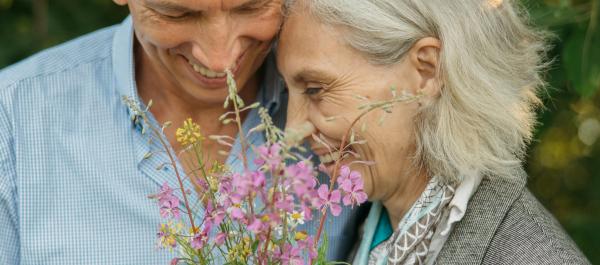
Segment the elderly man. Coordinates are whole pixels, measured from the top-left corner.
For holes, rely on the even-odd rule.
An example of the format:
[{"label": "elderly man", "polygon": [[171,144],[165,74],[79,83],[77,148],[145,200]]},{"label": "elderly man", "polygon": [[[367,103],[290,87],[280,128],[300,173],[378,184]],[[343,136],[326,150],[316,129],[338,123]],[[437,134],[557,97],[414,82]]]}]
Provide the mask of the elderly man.
[{"label": "elderly man", "polygon": [[[175,186],[175,178],[168,168],[159,172],[156,167],[165,161],[159,156],[143,159],[146,153],[159,147],[142,134],[143,126],[136,126],[131,122],[132,110],[121,101],[123,96],[134,97],[144,104],[152,100],[151,116],[155,125],[172,120],[177,127],[186,117],[191,117],[200,124],[203,134],[237,136],[237,128],[218,123],[217,118],[225,111],[222,106],[227,93],[224,71],[229,68],[235,76],[242,98],[247,102],[259,101],[268,109],[278,125],[283,126],[287,99],[283,83],[276,71],[271,46],[282,21],[282,0],[113,0],[118,4],[128,6],[132,14],[121,24],[95,32],[34,56],[0,71],[0,264],[167,264],[175,254],[155,249],[156,234],[160,219],[157,207],[146,196],[155,192],[165,180]],[[347,210],[344,215],[326,224],[326,230],[330,239],[329,258],[342,260],[355,237],[357,213]],[[239,171],[241,164],[235,156],[223,157],[218,155],[220,146],[208,141],[204,147],[209,157],[217,158]],[[245,117],[244,128],[252,128],[259,120],[257,112],[250,112]],[[175,140],[175,131],[173,127],[164,132],[174,150],[182,149]],[[307,229],[314,229],[317,223],[309,223]],[[255,136],[254,144],[265,140]]]}]

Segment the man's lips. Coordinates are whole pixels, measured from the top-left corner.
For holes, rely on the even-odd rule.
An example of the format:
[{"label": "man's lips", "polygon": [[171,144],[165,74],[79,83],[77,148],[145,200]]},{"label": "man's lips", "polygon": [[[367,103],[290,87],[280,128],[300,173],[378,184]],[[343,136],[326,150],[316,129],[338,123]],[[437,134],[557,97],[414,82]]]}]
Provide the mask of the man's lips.
[{"label": "man's lips", "polygon": [[[204,86],[211,87],[225,87],[227,80],[227,78],[224,72],[216,72],[206,67],[202,64],[195,63],[193,60],[188,60],[182,56],[187,63],[187,67],[196,80]],[[239,72],[242,63],[247,52],[243,52],[238,58],[234,67],[230,70],[235,77]]]}]

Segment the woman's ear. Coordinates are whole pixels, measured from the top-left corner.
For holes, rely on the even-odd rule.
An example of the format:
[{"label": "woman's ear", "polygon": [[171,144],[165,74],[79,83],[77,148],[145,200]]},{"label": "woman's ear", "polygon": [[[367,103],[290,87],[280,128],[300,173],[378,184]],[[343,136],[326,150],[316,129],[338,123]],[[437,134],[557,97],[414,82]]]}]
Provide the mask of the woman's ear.
[{"label": "woman's ear", "polygon": [[428,37],[421,39],[415,43],[409,52],[409,58],[411,63],[418,73],[420,81],[419,86],[417,91],[425,95],[426,101],[435,99],[440,95],[443,84],[440,78],[439,72],[440,64],[440,59],[441,43],[439,39],[431,37]]},{"label": "woman's ear", "polygon": [[127,5],[128,1],[129,0],[114,0],[112,1],[118,5],[122,6]]}]

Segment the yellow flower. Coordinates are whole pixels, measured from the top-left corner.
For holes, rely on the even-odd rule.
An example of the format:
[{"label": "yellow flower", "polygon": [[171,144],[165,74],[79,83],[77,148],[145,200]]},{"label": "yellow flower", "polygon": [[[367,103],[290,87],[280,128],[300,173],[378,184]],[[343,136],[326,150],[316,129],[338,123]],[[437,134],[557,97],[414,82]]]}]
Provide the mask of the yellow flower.
[{"label": "yellow flower", "polygon": [[178,223],[174,225],[173,224],[172,222],[169,222],[165,224],[164,223],[160,225],[160,229],[158,234],[159,238],[159,244],[161,247],[168,248],[174,248],[177,244],[177,235],[182,228],[184,224]]},{"label": "yellow flower", "polygon": [[261,221],[266,223],[267,222],[271,221],[270,220],[270,217],[268,215],[264,215],[261,217]]},{"label": "yellow flower", "polygon": [[250,238],[248,237],[244,237],[241,242],[235,245],[230,249],[229,250],[227,258],[228,261],[233,263],[241,261],[244,262],[246,261],[248,256],[252,254]]},{"label": "yellow flower", "polygon": [[191,118],[189,118],[184,121],[184,125],[176,130],[176,140],[181,144],[185,146],[196,143],[205,139],[202,135],[200,131],[200,126],[193,122]]},{"label": "yellow flower", "polygon": [[207,176],[208,184],[209,189],[213,192],[217,192],[218,191],[219,183],[219,179],[217,179],[217,177],[212,175],[208,175],[210,176]]},{"label": "yellow flower", "polygon": [[306,232],[300,231],[295,233],[295,240],[298,241],[305,240],[308,236]]}]

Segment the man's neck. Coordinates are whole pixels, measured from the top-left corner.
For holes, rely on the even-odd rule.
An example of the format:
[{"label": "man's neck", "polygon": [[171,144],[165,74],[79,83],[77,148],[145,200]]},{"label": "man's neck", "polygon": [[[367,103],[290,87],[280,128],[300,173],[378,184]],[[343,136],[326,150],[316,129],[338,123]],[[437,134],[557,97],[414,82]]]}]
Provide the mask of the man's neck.
[{"label": "man's neck", "polygon": [[[160,124],[169,121],[173,122],[173,126],[166,128],[164,132],[172,147],[177,151],[183,149],[175,139],[176,128],[180,127],[185,119],[190,118],[196,123],[200,125],[201,133],[206,136],[213,135],[226,135],[234,138],[238,134],[238,129],[236,125],[232,123],[225,125],[218,121],[219,117],[227,111],[232,111],[223,108],[223,103],[213,104],[201,101],[191,99],[182,95],[177,89],[173,89],[176,84],[165,77],[164,73],[160,72],[147,57],[141,46],[136,45],[135,49],[136,67],[136,80],[138,89],[138,93],[142,101],[147,103],[151,100],[154,102],[150,111]],[[255,102],[258,93],[259,83],[259,75],[255,73],[255,76],[248,81],[240,92],[240,96],[246,103]],[[224,163],[225,158],[217,154],[219,150],[225,149],[212,141],[206,140],[202,148],[212,160],[217,160]],[[247,113],[243,111],[241,119],[244,120]]]},{"label": "man's neck", "polygon": [[[146,103],[153,99],[153,106],[151,111],[155,117],[159,122],[172,121],[176,126],[179,121],[183,122],[186,118],[191,118],[209,131],[219,132],[219,128],[223,127],[220,123],[216,122],[220,116],[228,110],[223,108],[223,102],[213,103],[191,98],[182,93],[183,89],[177,89],[178,83],[172,80],[150,60],[137,40],[134,47],[136,68],[136,78],[138,93],[142,101]],[[259,89],[259,73],[256,73],[244,86],[240,91],[239,96],[247,103],[255,102]]]}]

